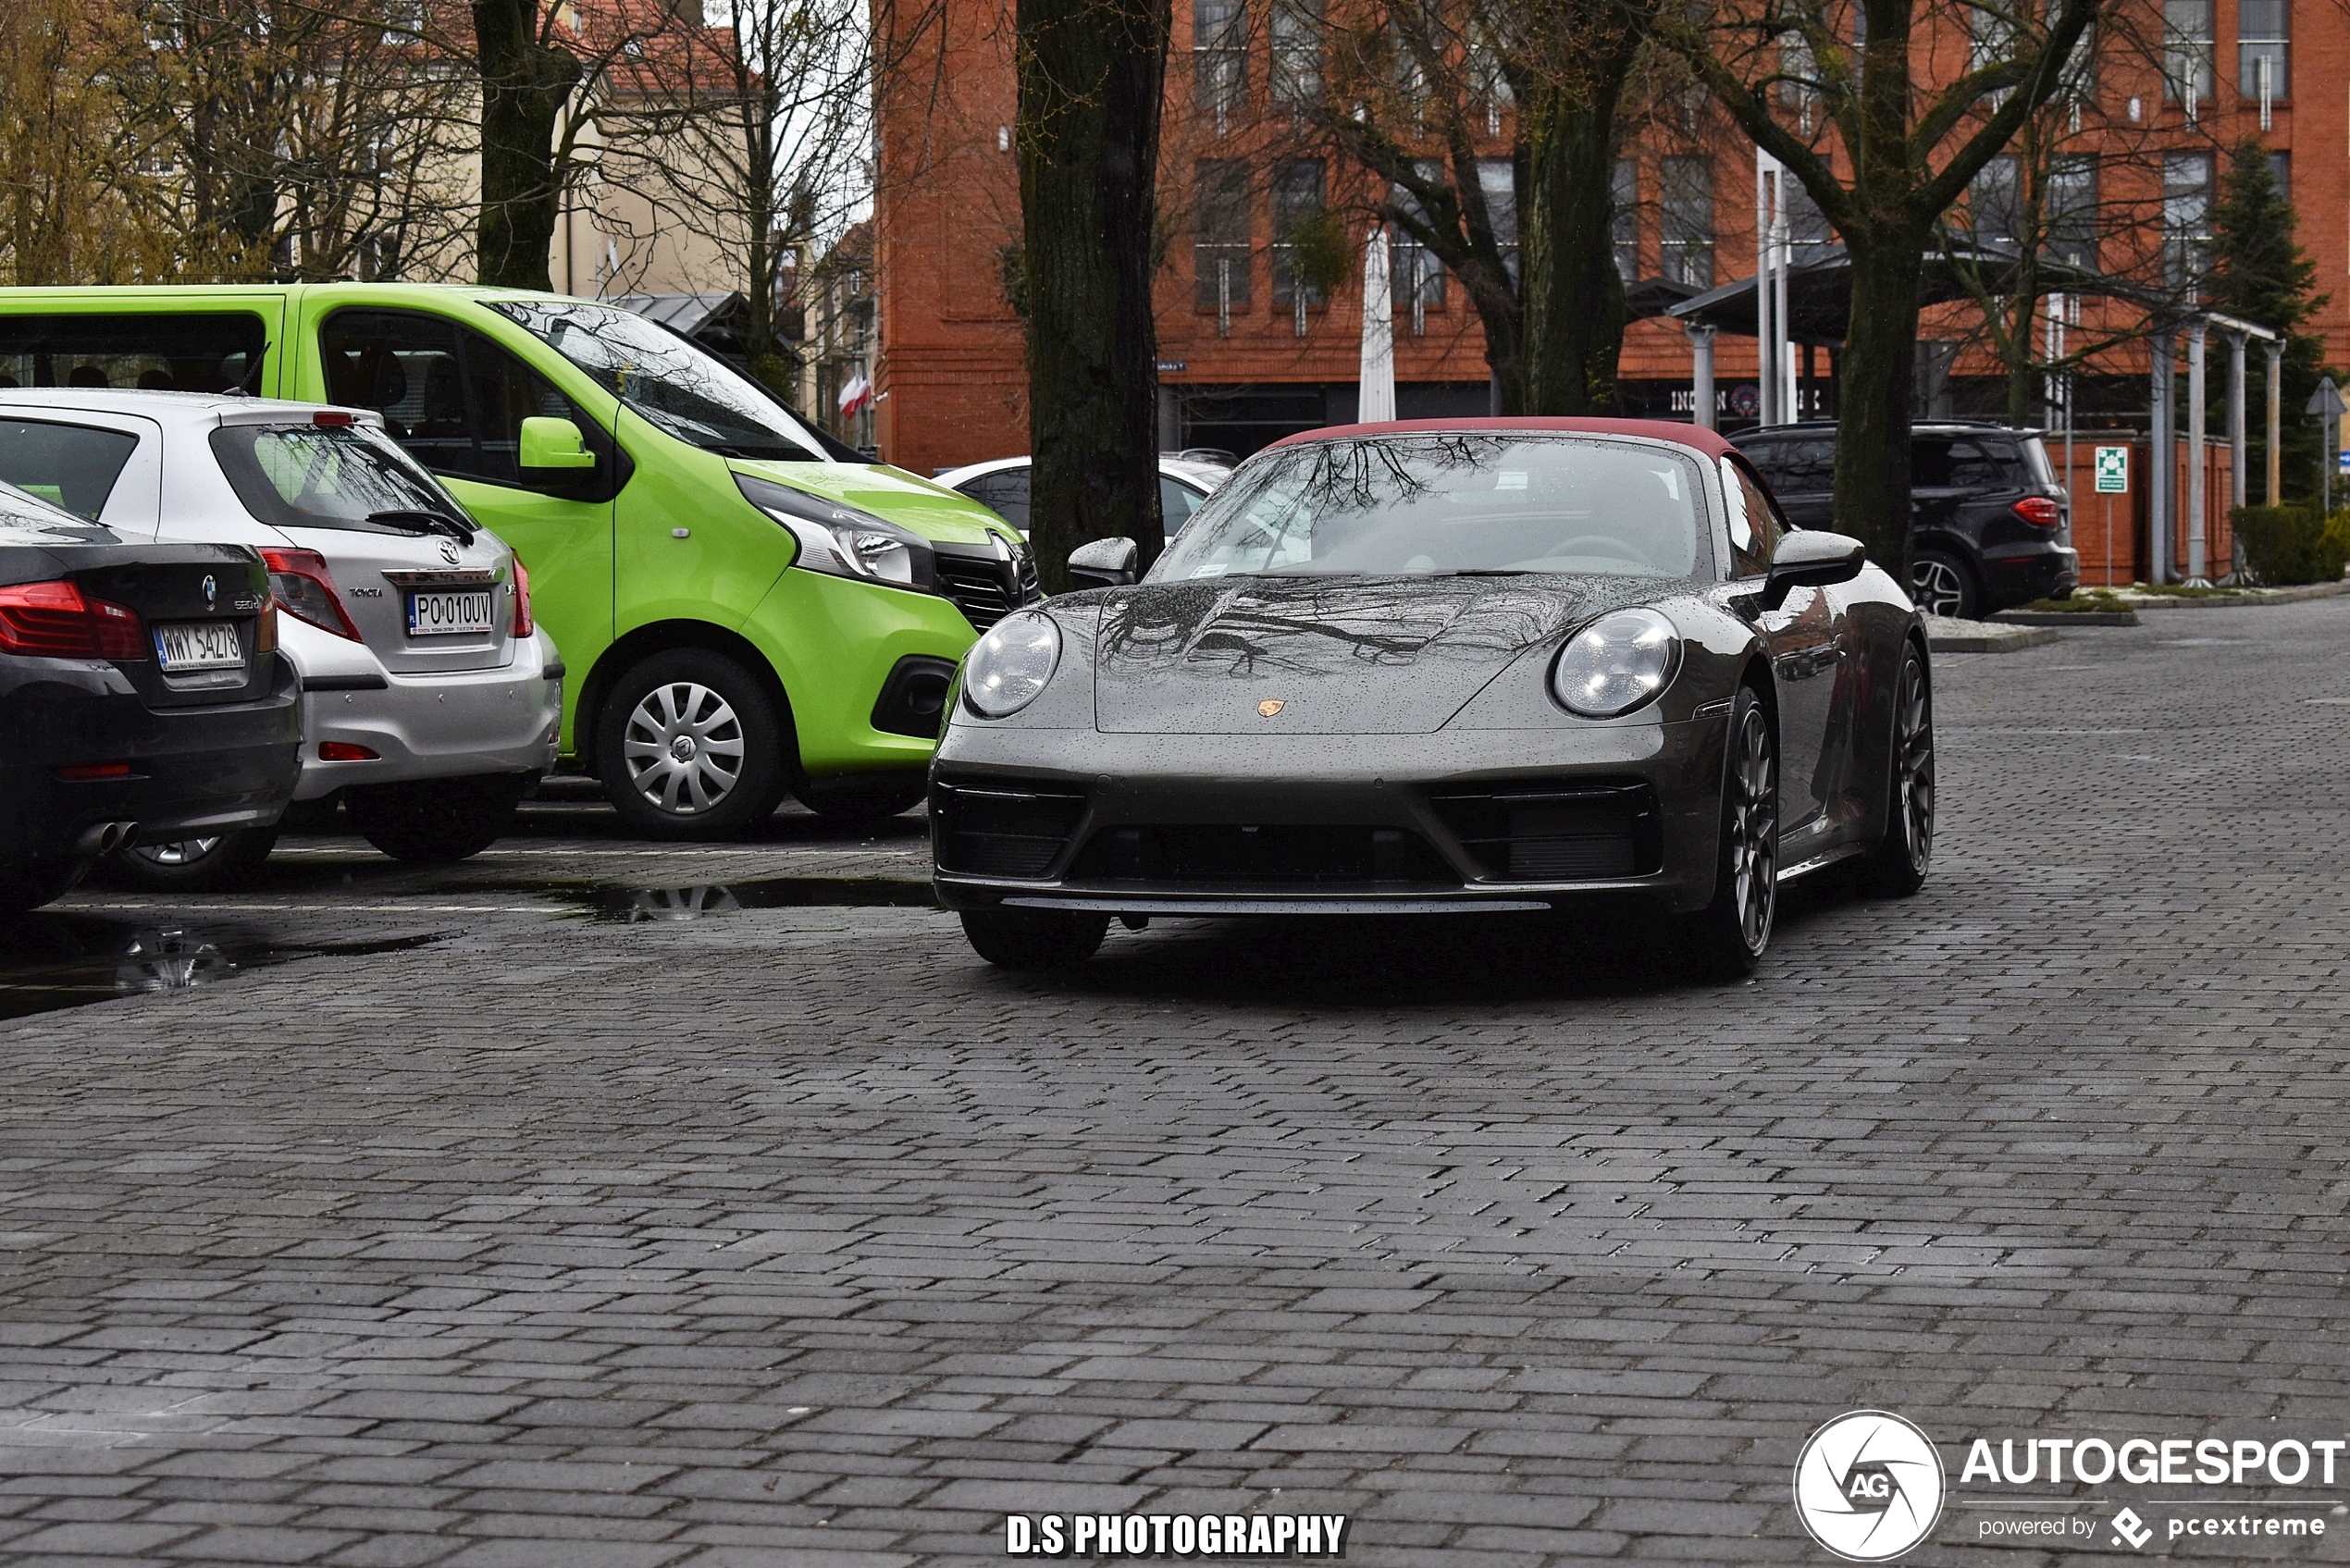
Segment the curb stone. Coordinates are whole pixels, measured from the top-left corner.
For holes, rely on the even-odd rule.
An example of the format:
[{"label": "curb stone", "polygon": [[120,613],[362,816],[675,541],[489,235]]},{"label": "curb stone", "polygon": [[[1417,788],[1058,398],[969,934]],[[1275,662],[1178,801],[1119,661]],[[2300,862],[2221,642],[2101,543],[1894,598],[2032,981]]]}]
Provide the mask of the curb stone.
[{"label": "curb stone", "polygon": [[1935,652],[1980,653],[2013,651],[2059,641],[2060,634],[2053,628],[2035,625],[2013,625],[1926,615],[1924,619],[1930,650]]}]

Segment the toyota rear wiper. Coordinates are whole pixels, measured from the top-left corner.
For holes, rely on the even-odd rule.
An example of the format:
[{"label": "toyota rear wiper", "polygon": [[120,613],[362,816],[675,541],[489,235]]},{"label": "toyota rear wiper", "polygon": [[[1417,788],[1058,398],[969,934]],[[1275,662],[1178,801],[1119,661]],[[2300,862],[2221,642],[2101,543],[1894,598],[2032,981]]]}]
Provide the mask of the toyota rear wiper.
[{"label": "toyota rear wiper", "polygon": [[421,509],[389,509],[369,513],[365,520],[370,525],[419,533],[446,533],[468,545],[473,541],[475,530],[468,523],[443,512]]}]

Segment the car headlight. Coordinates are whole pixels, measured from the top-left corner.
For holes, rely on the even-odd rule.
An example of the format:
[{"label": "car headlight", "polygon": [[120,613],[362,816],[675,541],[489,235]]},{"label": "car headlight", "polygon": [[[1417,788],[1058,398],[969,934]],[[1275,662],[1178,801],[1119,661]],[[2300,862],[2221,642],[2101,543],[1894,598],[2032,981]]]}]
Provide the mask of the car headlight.
[{"label": "car headlight", "polygon": [[921,537],[863,510],[739,473],[735,477],[739,490],[753,506],[794,533],[800,546],[795,567],[927,592],[934,587],[934,552]]},{"label": "car headlight", "polygon": [[1042,692],[1057,668],[1062,638],[1053,619],[1038,611],[1020,611],[1006,616],[979,639],[967,656],[963,673],[963,695],[975,711],[987,718],[1005,718],[1028,705]]},{"label": "car headlight", "polygon": [[1607,614],[1576,635],[1562,650],[1550,675],[1552,694],[1563,706],[1580,716],[1608,719],[1629,711],[1654,698],[1669,684],[1679,660],[1679,638],[1671,622],[1653,609],[1629,609]]}]

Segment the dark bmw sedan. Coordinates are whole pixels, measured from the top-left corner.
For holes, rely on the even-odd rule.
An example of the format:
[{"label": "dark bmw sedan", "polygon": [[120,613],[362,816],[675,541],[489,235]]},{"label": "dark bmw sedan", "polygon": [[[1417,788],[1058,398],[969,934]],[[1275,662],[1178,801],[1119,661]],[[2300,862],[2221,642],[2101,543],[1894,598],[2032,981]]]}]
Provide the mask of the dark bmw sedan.
[{"label": "dark bmw sedan", "polygon": [[967,655],[932,777],[935,886],[983,958],[1011,966],[1077,962],[1095,950],[1110,917],[1545,910],[1596,898],[1639,901],[1666,918],[1688,967],[1720,974],[1750,971],[1769,941],[1779,883],[1847,858],[1895,895],[1921,886],[1930,853],[1935,780],[1928,657],[1916,610],[1855,539],[1787,529],[1750,465],[1713,433],[1660,422],[1523,419],[1350,426],[1292,437],[1242,464],[1138,585],[1119,582],[1132,543],[1107,540],[1073,553],[1070,565],[1112,581],[1005,617]]},{"label": "dark bmw sedan", "polygon": [[296,676],[276,649],[276,614],[262,562],[243,546],[132,543],[13,488],[0,485],[0,911],[32,908],[66,893],[99,857],[127,843],[179,840],[276,822],[290,798],[299,766],[300,714]]}]

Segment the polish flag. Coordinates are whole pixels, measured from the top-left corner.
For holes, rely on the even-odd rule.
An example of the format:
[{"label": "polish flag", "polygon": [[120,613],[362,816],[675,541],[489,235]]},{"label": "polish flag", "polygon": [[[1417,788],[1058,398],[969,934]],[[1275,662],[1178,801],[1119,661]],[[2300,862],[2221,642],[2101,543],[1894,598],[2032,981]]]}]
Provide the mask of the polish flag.
[{"label": "polish flag", "polygon": [[853,417],[872,403],[872,389],[865,375],[860,370],[840,390],[837,405],[842,417]]}]

